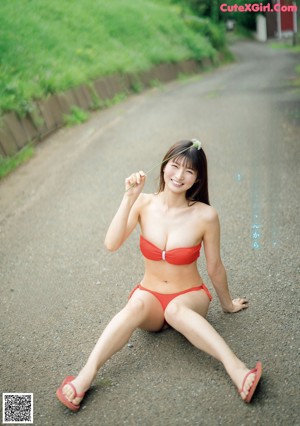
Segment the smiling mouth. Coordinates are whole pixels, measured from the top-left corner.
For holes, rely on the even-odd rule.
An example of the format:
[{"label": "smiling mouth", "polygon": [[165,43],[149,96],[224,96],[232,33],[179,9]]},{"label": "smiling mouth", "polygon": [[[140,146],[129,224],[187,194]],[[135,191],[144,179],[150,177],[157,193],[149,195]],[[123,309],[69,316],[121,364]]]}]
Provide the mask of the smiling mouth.
[{"label": "smiling mouth", "polygon": [[172,183],[176,186],[179,187],[184,185],[185,184],[176,181],[172,179],[171,178]]}]

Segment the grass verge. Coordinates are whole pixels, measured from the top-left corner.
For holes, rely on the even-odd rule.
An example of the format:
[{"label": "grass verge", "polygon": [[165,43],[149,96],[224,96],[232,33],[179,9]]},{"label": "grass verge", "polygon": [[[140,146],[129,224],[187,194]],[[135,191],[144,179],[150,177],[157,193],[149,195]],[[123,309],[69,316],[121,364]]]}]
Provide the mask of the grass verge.
[{"label": "grass verge", "polygon": [[24,163],[30,159],[34,154],[34,148],[32,145],[28,145],[25,147],[16,154],[14,156],[8,157],[4,157],[0,156],[0,179],[1,179],[6,176],[12,171],[20,165]]},{"label": "grass verge", "polygon": [[121,0],[84,0],[86,2],[53,0],[49,2],[42,0],[2,0],[0,4],[0,114],[9,111],[16,111],[22,116],[31,110],[33,101],[78,85],[88,83],[99,77],[111,74],[143,71],[159,63],[176,62],[188,59],[215,58],[218,46],[223,47],[224,29],[214,26],[210,21],[204,20],[198,22],[184,19],[178,8],[169,4],[151,0],[137,0],[133,2]]},{"label": "grass verge", "polygon": [[[298,54],[300,53],[300,46],[299,44],[294,46],[291,39],[289,39],[289,40],[281,42],[275,42],[271,44],[271,48],[276,49],[286,49],[293,53]],[[300,87],[300,65],[299,65],[295,67],[296,74],[297,72],[297,77],[293,80],[292,85],[296,87],[298,90]]]}]

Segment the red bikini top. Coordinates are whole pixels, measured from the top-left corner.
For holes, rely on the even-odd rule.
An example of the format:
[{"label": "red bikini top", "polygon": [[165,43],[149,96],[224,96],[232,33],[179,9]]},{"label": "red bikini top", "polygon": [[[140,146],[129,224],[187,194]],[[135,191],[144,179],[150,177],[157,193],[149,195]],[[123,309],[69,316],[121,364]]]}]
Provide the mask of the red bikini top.
[{"label": "red bikini top", "polygon": [[140,234],[140,248],[143,256],[150,260],[159,261],[164,260],[171,264],[178,265],[183,265],[192,263],[197,260],[200,255],[201,243],[196,246],[192,247],[180,248],[176,248],[168,251],[162,250],[147,240]]}]

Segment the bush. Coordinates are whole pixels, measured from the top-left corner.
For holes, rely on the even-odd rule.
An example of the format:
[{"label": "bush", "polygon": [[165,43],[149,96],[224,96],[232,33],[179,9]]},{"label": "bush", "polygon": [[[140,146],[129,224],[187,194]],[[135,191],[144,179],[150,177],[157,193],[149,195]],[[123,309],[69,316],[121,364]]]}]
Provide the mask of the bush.
[{"label": "bush", "polygon": [[215,24],[207,18],[199,18],[195,16],[189,16],[185,18],[186,25],[190,27],[194,31],[198,32],[206,37],[211,43],[213,47],[217,50],[223,50],[226,46],[225,29],[225,25],[221,24],[217,25]]}]

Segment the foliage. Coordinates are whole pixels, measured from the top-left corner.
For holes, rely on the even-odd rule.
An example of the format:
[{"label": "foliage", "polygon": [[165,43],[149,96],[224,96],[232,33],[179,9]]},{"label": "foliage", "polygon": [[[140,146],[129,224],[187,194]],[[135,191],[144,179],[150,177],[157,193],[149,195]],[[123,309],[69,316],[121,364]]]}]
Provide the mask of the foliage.
[{"label": "foliage", "polygon": [[33,156],[34,152],[32,145],[28,145],[13,156],[8,157],[4,157],[0,156],[0,179],[7,175],[18,166],[23,163],[25,162]]},{"label": "foliage", "polygon": [[225,25],[217,25],[213,23],[213,22],[206,18],[199,18],[195,16],[189,16],[185,18],[186,24],[192,29],[204,35],[209,39],[212,45],[216,50],[220,50],[224,49],[226,45],[225,30]]},{"label": "foliage", "polygon": [[[191,9],[197,16],[202,17],[209,17],[212,21],[217,22],[223,22],[229,19],[233,19],[237,24],[246,28],[253,31],[256,27],[256,18],[257,14],[254,12],[223,12],[219,9],[222,2],[218,0],[162,0],[166,3],[170,3],[174,4],[181,9],[182,13],[185,14],[187,9]],[[238,5],[245,6],[246,3],[253,3],[261,5],[265,5],[269,3],[269,0],[247,0],[247,2],[244,0],[226,0],[225,4],[229,6]]]},{"label": "foliage", "polygon": [[[247,29],[252,31],[256,29],[256,21],[257,13],[253,12],[220,12],[220,18],[223,20],[233,19],[237,24],[238,26],[243,27]],[[259,4],[263,5],[268,3],[268,0],[260,0],[259,2],[256,0],[248,0],[245,3],[245,0],[227,0],[226,3],[230,6],[237,4],[238,5],[245,6],[246,3],[252,3]]]},{"label": "foliage", "polygon": [[76,106],[73,106],[71,109],[71,113],[67,115],[64,116],[64,121],[67,126],[71,126],[85,122],[88,119],[89,115],[87,112]]},{"label": "foliage", "polygon": [[179,8],[171,5],[168,0],[137,0],[133,2],[121,0],[108,1],[104,0],[69,1],[53,0],[49,1],[39,0],[1,0],[0,5],[0,112],[14,110],[22,114],[32,110],[32,101],[83,83],[88,83],[101,76],[119,72],[135,72],[147,69],[156,64],[164,62],[176,62],[191,58],[199,60],[205,57],[213,58],[216,52],[215,47],[220,43],[214,29],[209,31],[204,25],[205,34],[201,33],[200,26],[197,30],[183,21]]}]

